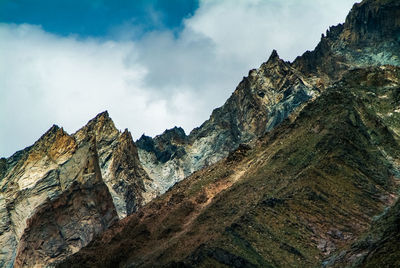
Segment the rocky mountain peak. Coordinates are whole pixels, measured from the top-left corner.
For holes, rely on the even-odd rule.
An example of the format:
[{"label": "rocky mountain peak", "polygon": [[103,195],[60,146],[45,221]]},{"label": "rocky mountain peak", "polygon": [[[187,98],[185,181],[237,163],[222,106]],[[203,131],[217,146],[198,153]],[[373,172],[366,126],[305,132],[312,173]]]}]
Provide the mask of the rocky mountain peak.
[{"label": "rocky mountain peak", "polygon": [[50,135],[52,133],[58,132],[57,131],[61,128],[58,126],[59,125],[53,124],[51,128],[47,131],[41,136],[44,137]]},{"label": "rocky mountain peak", "polygon": [[34,145],[27,150],[25,155],[26,159],[24,168],[37,165],[38,163],[42,165],[46,162],[51,166],[54,164],[60,164],[68,160],[75,151],[77,147],[76,140],[63,130],[64,129],[54,124],[49,130],[36,141]]},{"label": "rocky mountain peak", "polygon": [[77,131],[74,136],[79,144],[86,138],[92,135],[95,135],[97,143],[108,142],[118,136],[119,132],[115,126],[113,121],[110,117],[107,111],[103,111],[105,112],[100,113],[95,117],[88,122],[84,127]]},{"label": "rocky mountain peak", "polygon": [[268,75],[273,73],[276,75],[270,78],[274,78],[280,76],[285,76],[290,69],[290,65],[289,62],[286,62],[279,57],[278,52],[274,49],[271,54],[267,61],[262,64],[261,65],[258,69],[255,69],[251,71],[248,77],[249,79],[258,77],[260,76],[260,72],[268,73]]},{"label": "rocky mountain peak", "polygon": [[[398,30],[399,26],[398,1],[390,0],[375,1],[367,0],[360,4],[356,4],[348,16],[345,23],[330,27],[317,46],[314,51],[308,51],[298,58],[292,63],[283,61],[279,56],[277,51],[273,50],[268,60],[258,68],[250,71],[248,76],[243,78],[231,96],[222,107],[215,109],[209,119],[199,127],[194,129],[183,143],[172,137],[184,137],[176,132],[167,131],[161,135],[153,139],[144,136],[137,141],[139,149],[139,155],[145,168],[152,178],[162,178],[172,182],[179,181],[192,172],[224,157],[241,143],[247,143],[273,129],[290,116],[295,117],[295,112],[301,110],[308,101],[315,98],[336,81],[340,80],[345,73],[351,69],[388,64],[395,65],[400,65],[400,53],[399,44],[394,41],[399,37]],[[362,40],[380,40],[366,44]],[[385,27],[383,34],[377,33],[381,27]],[[159,183],[170,186],[174,183]]]},{"label": "rocky mountain peak", "polygon": [[54,124],[34,145],[16,153],[8,159],[0,159],[0,245],[4,246],[0,253],[0,267],[11,267],[17,255],[16,266],[29,266],[33,263],[42,265],[62,258],[77,251],[91,241],[95,235],[109,227],[118,217],[122,218],[134,212],[145,203],[155,197],[152,182],[143,169],[139,160],[137,149],[127,128],[122,134],[117,129],[106,111],[95,117],[73,135],[70,135]]},{"label": "rocky mountain peak", "polygon": [[25,267],[30,266],[39,267],[60,260],[73,253],[89,243],[94,236],[110,227],[118,219],[116,210],[101,174],[94,136],[88,143],[79,148],[77,153],[62,167],[57,172],[60,179],[69,179],[67,188],[60,193],[44,200],[35,210],[32,216],[26,220],[26,226],[19,241],[14,267]]},{"label": "rocky mountain peak", "polygon": [[105,111],[98,114],[92,119],[88,122],[86,126],[91,129],[96,129],[96,130],[100,129],[105,126],[109,126],[113,128],[115,128],[114,124],[112,120],[109,115],[108,111]]},{"label": "rocky mountain peak", "polygon": [[165,130],[164,133],[160,135],[155,137],[155,141],[158,143],[168,142],[168,141],[172,143],[182,144],[186,142],[187,141],[187,137],[185,132],[183,128],[174,126],[174,128]]},{"label": "rocky mountain peak", "polygon": [[132,138],[131,133],[126,127],[125,129],[122,133],[120,137],[121,140],[127,140],[132,141]]},{"label": "rocky mountain peak", "polygon": [[137,146],[142,150],[149,152],[155,155],[156,161],[164,163],[176,157],[182,156],[186,153],[182,146],[188,143],[188,137],[183,129],[175,126],[174,128],[165,130],[162,134],[157,136],[153,138],[143,135],[136,142]]},{"label": "rocky mountain peak", "polygon": [[[354,6],[345,23],[329,28],[314,51],[309,51],[291,63],[281,59],[274,49],[268,60],[242,80],[223,106],[214,110],[207,121],[187,135],[182,128],[174,127],[153,138],[142,135],[135,145],[129,130],[118,131],[107,111],[100,113],[74,134],[70,136],[55,124],[33,145],[6,159],[0,159],[0,246],[0,266],[15,266],[42,266],[60,261],[86,246],[72,264],[79,266],[87,253],[94,249],[87,261],[97,266],[152,265],[193,266],[200,262],[233,266],[316,266],[336,249],[340,251],[367,228],[371,218],[397,198],[399,151],[400,115],[399,108],[399,67],[386,65],[400,65],[399,0],[366,0]],[[117,218],[122,219],[96,241],[89,243],[93,238],[114,224]]]},{"label": "rocky mountain peak", "polygon": [[267,63],[271,63],[281,60],[278,54],[277,50],[273,49],[273,50],[268,60],[267,59]]},{"label": "rocky mountain peak", "polygon": [[34,145],[39,146],[40,144],[44,145],[54,142],[56,138],[64,135],[68,135],[63,131],[63,129],[58,126],[54,124],[51,128],[46,131],[35,143]]}]

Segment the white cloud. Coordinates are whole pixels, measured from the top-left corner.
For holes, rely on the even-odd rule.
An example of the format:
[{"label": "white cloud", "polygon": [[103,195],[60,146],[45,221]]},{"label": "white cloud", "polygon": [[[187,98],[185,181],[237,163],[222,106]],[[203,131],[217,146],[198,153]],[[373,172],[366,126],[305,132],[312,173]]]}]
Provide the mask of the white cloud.
[{"label": "white cloud", "polygon": [[[328,1],[324,0],[304,1],[292,0],[204,1],[194,15],[184,21],[184,30],[177,36],[168,31],[148,33],[139,40],[131,41],[123,37],[120,42],[94,39],[80,39],[76,37],[59,37],[43,31],[39,26],[0,24],[0,155],[6,156],[31,144],[54,123],[61,125],[69,132],[74,132],[99,112],[107,109],[119,128],[129,128],[136,138],[143,133],[154,135],[174,126],[183,126],[187,132],[207,119],[212,109],[222,104],[249,69],[259,66],[269,55],[273,47],[288,61],[308,49],[313,49],[328,26],[343,21],[353,2],[349,0]],[[136,33],[133,25],[128,34]],[[119,27],[115,35],[122,36]]]}]

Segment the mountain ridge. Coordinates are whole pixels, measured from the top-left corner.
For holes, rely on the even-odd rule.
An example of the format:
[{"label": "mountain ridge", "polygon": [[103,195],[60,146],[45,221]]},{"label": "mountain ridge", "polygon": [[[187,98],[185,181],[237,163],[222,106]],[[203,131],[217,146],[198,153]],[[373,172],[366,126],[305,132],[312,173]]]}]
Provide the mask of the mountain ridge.
[{"label": "mountain ridge", "polygon": [[[310,266],[321,265],[325,258],[349,244],[368,229],[373,217],[395,202],[399,176],[392,172],[393,167],[390,159],[399,160],[399,144],[393,131],[388,128],[369,104],[374,97],[366,93],[373,88],[380,93],[398,89],[400,69],[393,66],[351,71],[345,79],[329,88],[318,98],[306,106],[294,121],[286,120],[279,126],[261,138],[253,148],[244,146],[217,163],[199,171],[176,185],[163,195],[149,203],[134,214],[121,221],[58,267],[89,267],[99,265],[105,266],[136,267],[164,266],[168,267],[217,266],[241,267]],[[397,81],[380,83],[385,75]],[[368,79],[371,84],[359,87],[358,82]],[[367,78],[372,72],[376,77]],[[358,76],[361,80],[352,80]]]},{"label": "mountain ridge", "polygon": [[[223,106],[214,110],[209,119],[186,135],[183,129],[175,127],[153,138],[144,136],[134,142],[129,131],[118,131],[107,111],[99,114],[71,136],[55,124],[34,144],[5,159],[0,159],[0,244],[5,245],[0,251],[0,266],[13,267],[58,265],[62,267],[109,266],[205,266],[224,265],[236,267],[313,265],[349,263],[355,256],[349,247],[354,244],[356,250],[361,233],[375,232],[373,218],[387,208],[392,216],[397,214],[397,187],[399,155],[400,114],[399,109],[400,4],[393,0],[365,1],[354,5],[344,23],[330,28],[313,51],[308,51],[290,63],[280,59],[277,51],[273,50],[269,59],[258,68],[249,71]],[[67,210],[74,216],[67,220],[63,215]],[[369,245],[385,243],[378,238]],[[347,250],[345,255],[335,255],[340,250]]]}]

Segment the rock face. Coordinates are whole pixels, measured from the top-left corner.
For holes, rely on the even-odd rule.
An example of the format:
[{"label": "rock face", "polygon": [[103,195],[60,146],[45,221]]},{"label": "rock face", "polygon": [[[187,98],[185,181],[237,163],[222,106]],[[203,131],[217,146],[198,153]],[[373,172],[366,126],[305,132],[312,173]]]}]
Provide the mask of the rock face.
[{"label": "rock face", "polygon": [[280,59],[276,51],[273,51],[268,61],[256,69],[250,71],[249,76],[244,78],[232,95],[223,106],[213,111],[210,119],[203,123],[200,127],[195,129],[187,136],[181,128],[176,128],[166,131],[153,139],[149,137],[143,136],[136,142],[139,149],[139,155],[144,168],[158,186],[160,192],[163,193],[176,183],[192,173],[225,157],[242,143],[246,143],[264,134],[279,124],[304,103],[317,96],[320,91],[315,82],[293,68],[291,64]]},{"label": "rock face", "polygon": [[91,144],[81,147],[66,164],[57,170],[61,182],[65,182],[65,190],[55,198],[47,200],[35,208],[35,213],[26,221],[27,225],[19,242],[18,251],[14,267],[41,266],[47,265],[56,260],[64,258],[70,254],[74,253],[91,241],[95,235],[107,229],[113,223],[117,220],[117,214],[110,194],[102,178],[98,162],[96,147],[94,141]]},{"label": "rock face", "polygon": [[399,49],[400,39],[400,24],[399,20],[400,4],[398,1],[388,0],[365,0],[358,4],[355,4],[346,19],[346,22],[330,28],[322,37],[320,42],[313,52],[308,51],[294,61],[293,66],[300,71],[308,75],[317,77],[326,83],[330,80],[338,80],[348,69],[385,65],[400,65],[400,53]]},{"label": "rock face", "polygon": [[153,193],[145,192],[145,188],[151,189],[151,181],[140,164],[136,147],[129,132],[119,133],[106,111],[97,116],[75,134],[69,135],[61,128],[54,126],[41,137],[34,145],[16,153],[8,159],[2,159],[0,185],[0,263],[1,267],[12,267],[18,250],[18,256],[15,266],[40,266],[63,258],[84,246],[97,234],[103,231],[118,219],[135,212]]},{"label": "rock face", "polygon": [[[133,141],[130,133],[126,130],[122,133],[117,130],[107,112],[98,115],[85,126],[74,134],[78,144],[83,143],[91,136],[95,136],[99,158],[99,163],[102,173],[103,179],[110,191],[120,219],[132,213],[147,200],[153,199],[152,183],[145,172],[142,168],[137,153],[137,149]],[[145,194],[145,188],[150,190]]]}]

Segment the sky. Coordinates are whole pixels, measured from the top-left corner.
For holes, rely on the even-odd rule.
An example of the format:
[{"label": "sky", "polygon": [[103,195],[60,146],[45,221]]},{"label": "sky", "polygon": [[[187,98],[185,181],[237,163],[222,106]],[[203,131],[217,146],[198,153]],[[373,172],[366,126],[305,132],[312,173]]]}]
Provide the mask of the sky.
[{"label": "sky", "polygon": [[343,22],[355,1],[349,0],[155,0],[0,0],[0,157],[7,157],[33,143],[55,123],[72,134],[103,110],[107,110],[119,130],[129,129],[135,139],[143,134],[154,136],[174,126],[182,126],[187,133],[208,119],[213,109],[223,104],[249,70],[259,67],[275,48],[283,59],[291,61],[308,50],[313,50],[328,27]]}]

